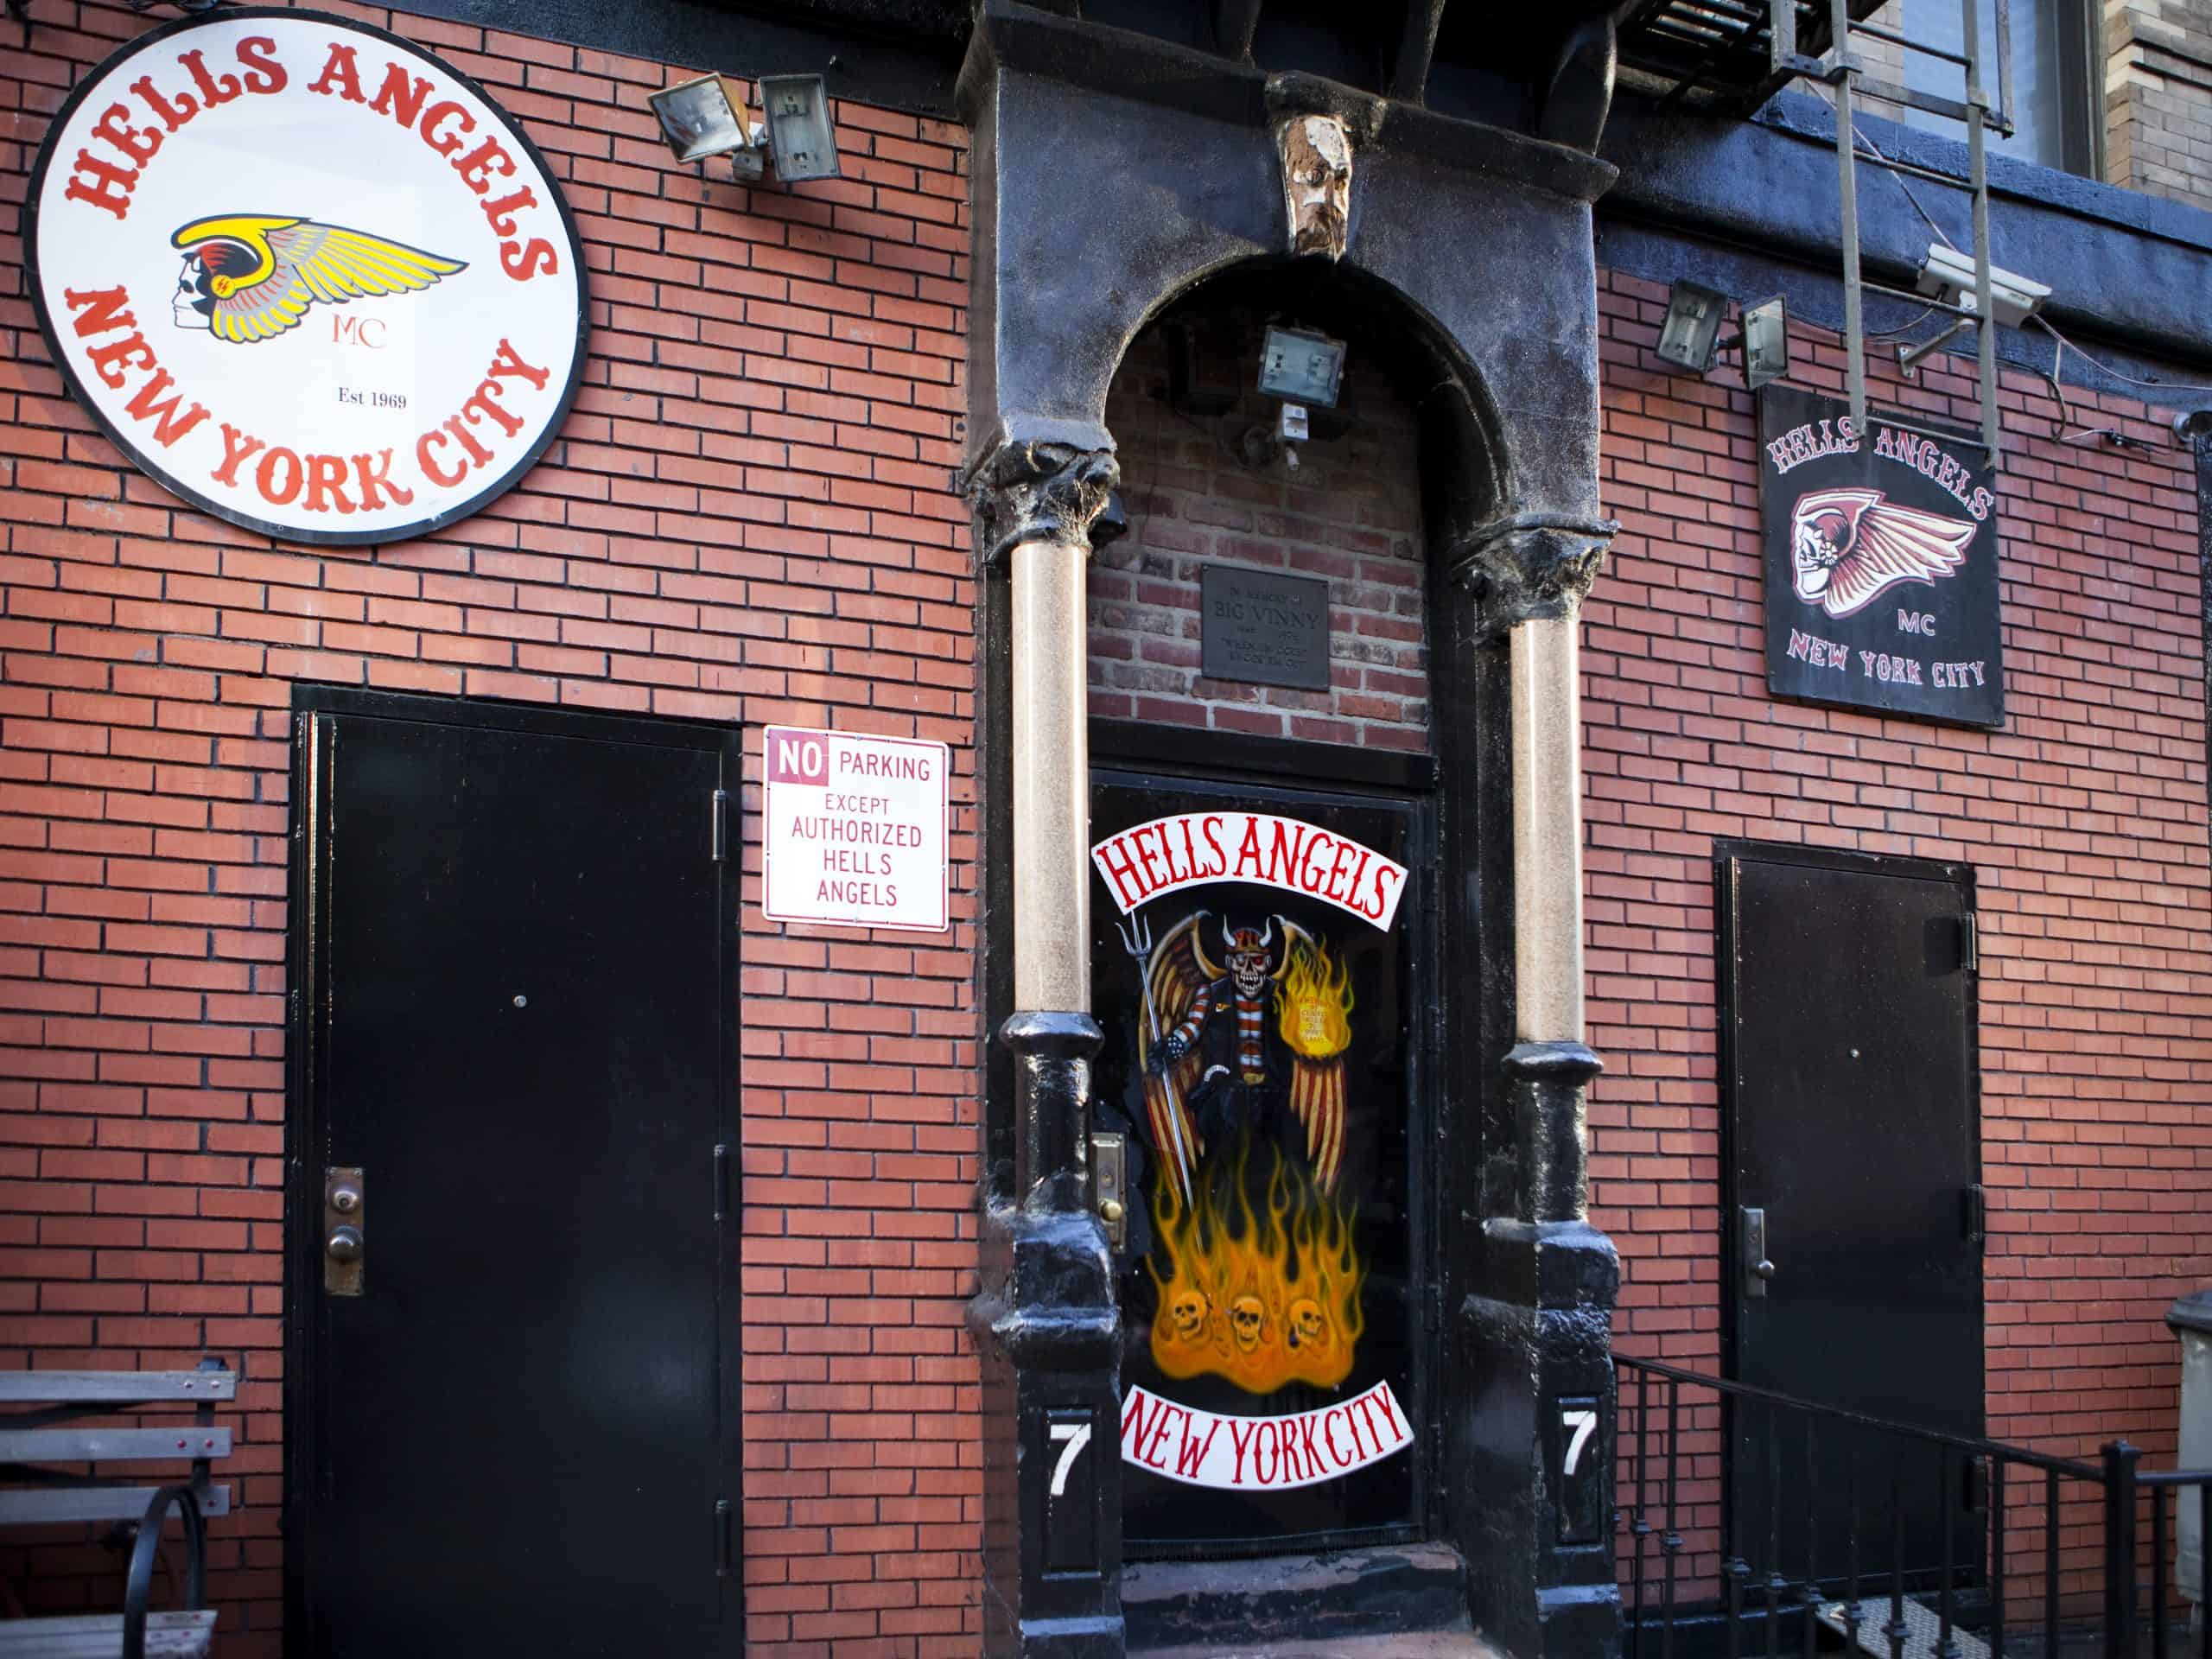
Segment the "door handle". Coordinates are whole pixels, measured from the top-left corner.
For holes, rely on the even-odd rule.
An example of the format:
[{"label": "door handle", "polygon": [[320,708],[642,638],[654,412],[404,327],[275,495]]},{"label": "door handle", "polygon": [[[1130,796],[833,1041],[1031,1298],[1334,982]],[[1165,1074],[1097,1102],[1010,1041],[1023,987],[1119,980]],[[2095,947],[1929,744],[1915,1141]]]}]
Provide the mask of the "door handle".
[{"label": "door handle", "polygon": [[323,1235],[325,1241],[323,1274],[326,1294],[356,1298],[363,1294],[365,1205],[364,1173],[359,1167],[332,1166],[326,1169]]},{"label": "door handle", "polygon": [[1119,1132],[1099,1132],[1090,1136],[1096,1210],[1104,1224],[1110,1247],[1117,1250],[1126,1249],[1128,1241],[1126,1140]]},{"label": "door handle", "polygon": [[1746,1299],[1765,1298],[1768,1284],[1776,1273],[1776,1265],[1767,1254],[1767,1224],[1764,1207],[1739,1206],[1739,1249],[1743,1274],[1742,1293]]}]

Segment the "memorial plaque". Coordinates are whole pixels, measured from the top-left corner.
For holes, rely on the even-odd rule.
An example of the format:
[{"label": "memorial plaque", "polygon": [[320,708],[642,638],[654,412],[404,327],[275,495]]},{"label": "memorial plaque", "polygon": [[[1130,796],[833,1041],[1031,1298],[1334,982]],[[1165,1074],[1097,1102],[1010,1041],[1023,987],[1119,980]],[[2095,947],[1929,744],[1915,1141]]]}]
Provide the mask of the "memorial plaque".
[{"label": "memorial plaque", "polygon": [[1330,613],[1326,581],[1246,568],[1210,565],[1202,569],[1202,673],[1207,678],[1325,690],[1330,684]]},{"label": "memorial plaque", "polygon": [[1904,427],[1874,414],[1862,435],[1843,403],[1796,390],[1766,387],[1759,400],[1769,690],[1777,696],[1927,721],[1994,728],[2004,722],[2003,645],[1999,617],[1999,519],[1988,454],[1967,435]]}]

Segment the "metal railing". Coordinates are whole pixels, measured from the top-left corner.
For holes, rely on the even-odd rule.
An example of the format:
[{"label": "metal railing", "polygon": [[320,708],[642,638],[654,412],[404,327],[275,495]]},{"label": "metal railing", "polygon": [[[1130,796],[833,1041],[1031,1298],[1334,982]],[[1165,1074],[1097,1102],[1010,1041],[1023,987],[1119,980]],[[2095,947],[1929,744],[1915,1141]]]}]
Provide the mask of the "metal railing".
[{"label": "metal railing", "polygon": [[2101,1651],[2105,1659],[2171,1659],[2179,1649],[2209,1659],[2203,1619],[2177,1637],[2173,1548],[2183,1505],[2201,1506],[2212,1471],[2142,1471],[2138,1448],[2115,1440],[2093,1462],[1870,1416],[1648,1360],[1619,1356],[1616,1524],[1624,1567],[1625,1659],[1744,1659],[1747,1646],[1771,1659],[1840,1646],[1882,1659],[2032,1659]]}]

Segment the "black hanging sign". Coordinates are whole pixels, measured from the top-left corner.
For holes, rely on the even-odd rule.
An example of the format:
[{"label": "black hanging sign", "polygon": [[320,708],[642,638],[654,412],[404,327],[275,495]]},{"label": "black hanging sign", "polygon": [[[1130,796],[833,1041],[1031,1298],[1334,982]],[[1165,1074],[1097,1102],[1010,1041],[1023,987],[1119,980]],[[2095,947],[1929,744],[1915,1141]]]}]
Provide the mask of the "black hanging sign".
[{"label": "black hanging sign", "polygon": [[1872,416],[1871,440],[1862,440],[1844,403],[1796,390],[1764,388],[1758,402],[1769,688],[1774,695],[1931,721],[1994,728],[2004,722],[1996,501],[1986,452],[1970,438],[1908,429]]}]

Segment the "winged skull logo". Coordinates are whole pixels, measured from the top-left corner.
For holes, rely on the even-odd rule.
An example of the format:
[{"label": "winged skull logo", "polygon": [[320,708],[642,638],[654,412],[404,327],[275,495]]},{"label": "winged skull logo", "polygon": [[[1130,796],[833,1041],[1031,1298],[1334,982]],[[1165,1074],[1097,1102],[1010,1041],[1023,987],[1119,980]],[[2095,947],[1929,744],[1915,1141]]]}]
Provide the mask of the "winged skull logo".
[{"label": "winged skull logo", "polygon": [[1867,488],[1834,488],[1802,495],[1793,510],[1791,543],[1794,589],[1800,599],[1839,619],[1857,613],[1893,584],[1906,582],[1927,583],[1956,574],[1977,524],[1889,503],[1882,492]]},{"label": "winged skull logo", "polygon": [[185,256],[172,308],[178,327],[208,330],[230,343],[257,343],[298,327],[311,305],[418,291],[466,269],[467,264],[360,231],[300,218],[264,215],[226,215],[200,219],[179,228],[171,241]]}]

